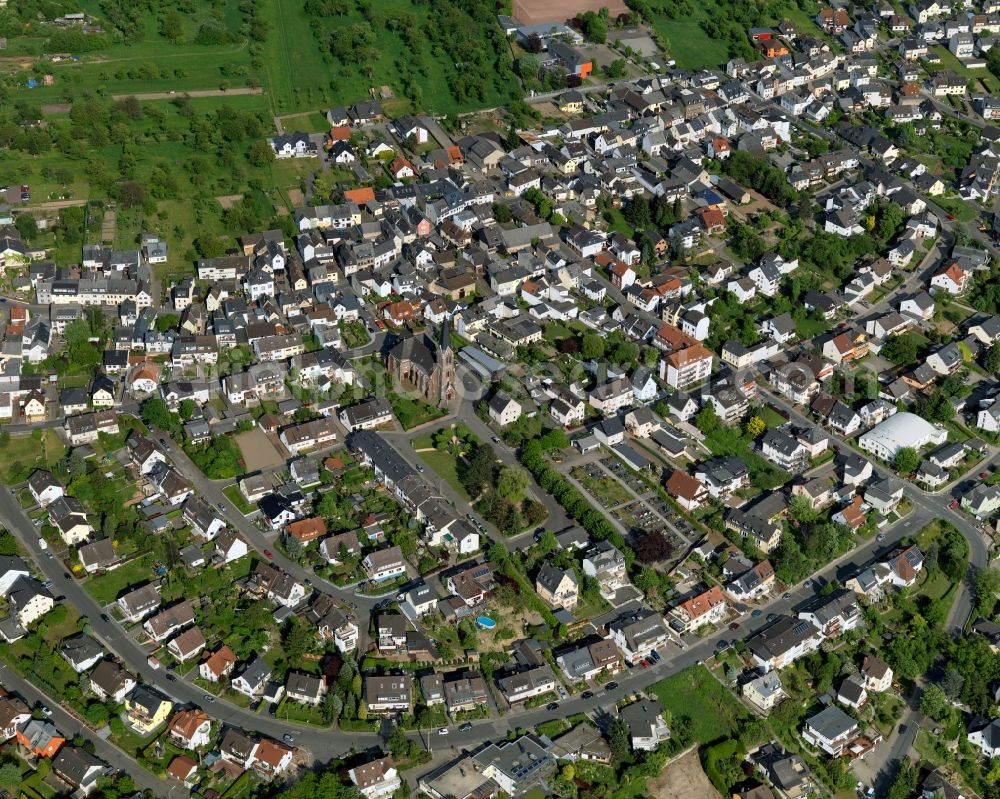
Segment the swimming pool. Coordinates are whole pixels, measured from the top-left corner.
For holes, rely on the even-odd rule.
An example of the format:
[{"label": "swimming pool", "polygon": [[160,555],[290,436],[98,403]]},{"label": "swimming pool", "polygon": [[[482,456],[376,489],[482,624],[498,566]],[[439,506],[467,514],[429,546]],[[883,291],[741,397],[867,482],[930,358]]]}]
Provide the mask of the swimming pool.
[{"label": "swimming pool", "polygon": [[488,617],[484,616],[480,616],[475,620],[478,626],[484,629],[493,629],[496,625],[496,621]]}]

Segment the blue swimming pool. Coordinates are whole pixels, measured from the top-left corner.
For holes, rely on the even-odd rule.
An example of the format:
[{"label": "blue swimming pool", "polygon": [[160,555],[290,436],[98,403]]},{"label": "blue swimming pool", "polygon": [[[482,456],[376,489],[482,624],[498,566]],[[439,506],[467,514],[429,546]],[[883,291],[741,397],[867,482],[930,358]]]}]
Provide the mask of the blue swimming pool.
[{"label": "blue swimming pool", "polygon": [[476,620],[477,625],[484,629],[493,629],[496,625],[496,621],[488,617],[484,616],[479,616]]}]

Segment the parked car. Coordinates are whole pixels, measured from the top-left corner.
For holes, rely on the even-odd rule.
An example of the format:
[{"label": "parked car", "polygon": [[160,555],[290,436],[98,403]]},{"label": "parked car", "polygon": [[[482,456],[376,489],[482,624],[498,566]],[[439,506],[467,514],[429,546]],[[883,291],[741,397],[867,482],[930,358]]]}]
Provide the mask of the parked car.
[{"label": "parked car", "polygon": [[441,727],[443,728],[439,728],[438,733],[440,735],[446,735],[450,732],[449,731],[447,727]]}]

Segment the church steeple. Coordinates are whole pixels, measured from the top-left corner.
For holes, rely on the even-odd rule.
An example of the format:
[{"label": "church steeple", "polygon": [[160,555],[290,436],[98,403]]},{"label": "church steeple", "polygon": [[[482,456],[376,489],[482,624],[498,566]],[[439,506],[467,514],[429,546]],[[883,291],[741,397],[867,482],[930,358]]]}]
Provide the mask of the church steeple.
[{"label": "church steeple", "polygon": [[450,319],[446,319],[442,328],[439,344],[441,351],[446,351],[451,350],[450,335]]},{"label": "church steeple", "polygon": [[450,320],[446,319],[441,331],[436,358],[435,368],[439,371],[439,395],[438,402],[439,406],[443,406],[455,396],[456,388],[456,375],[454,357],[450,339]]}]

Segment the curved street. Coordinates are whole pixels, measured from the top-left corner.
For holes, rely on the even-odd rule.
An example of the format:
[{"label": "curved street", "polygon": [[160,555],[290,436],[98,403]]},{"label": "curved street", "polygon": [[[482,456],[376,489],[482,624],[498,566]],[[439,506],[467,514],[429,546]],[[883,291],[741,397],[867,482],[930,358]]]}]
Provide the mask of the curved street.
[{"label": "curved street", "polygon": [[[247,710],[208,695],[192,683],[147,665],[146,654],[60,564],[38,546],[37,532],[9,488],[0,488],[0,520],[19,540],[58,593],[90,620],[94,635],[146,682],[179,704],[202,707],[222,723],[276,738],[291,736],[295,745],[305,748],[317,764],[378,742],[378,734],[306,727]],[[473,722],[470,731],[453,730],[448,737],[429,742],[434,748],[466,749],[502,736],[516,727],[527,728],[554,717],[594,712],[713,655],[717,642],[734,635],[723,629],[684,649],[676,645],[662,661],[647,669],[635,669],[621,675],[614,691],[599,691],[591,698],[569,697],[555,712],[542,708],[513,711],[500,717]],[[968,519],[948,508],[952,493],[927,493],[908,483],[905,492],[914,504],[912,512],[885,530],[884,542],[869,541],[813,574],[814,585],[807,589],[804,583],[792,589],[788,599],[776,598],[760,609],[768,613],[790,613],[824,584],[834,580],[842,582],[935,519],[946,519],[960,530],[970,547],[970,570],[986,567],[990,553],[978,529]],[[179,446],[158,432],[167,442],[167,450],[177,469],[197,486],[202,496],[213,505],[224,505],[228,524],[241,533],[258,553],[271,549],[274,563],[301,581],[308,579],[319,589],[354,605],[363,619],[379,600],[331,584],[283,556],[261,530],[234,508],[221,491],[230,481],[207,481]],[[916,730],[913,708],[909,708],[903,721],[907,732],[892,739],[886,772],[908,751]],[[967,580],[955,601],[949,624],[955,628],[963,627],[972,609],[971,586]],[[436,421],[441,425],[458,418],[482,438],[491,432],[478,418],[471,402],[463,402],[456,416]],[[411,433],[391,433],[386,436],[406,460],[416,465],[420,458],[408,444]],[[548,495],[539,494],[550,508],[550,528],[559,529],[569,521]],[[747,638],[767,624],[763,614],[760,619],[744,618],[738,636]],[[805,417],[776,397],[770,399],[790,413],[797,423],[806,423]],[[495,450],[505,463],[515,463],[514,452],[500,445]],[[158,794],[168,795],[170,784],[150,776]],[[106,749],[111,745],[83,727],[83,733]],[[510,548],[518,546],[516,539],[497,538]],[[876,473],[885,477],[889,471],[874,463]],[[128,756],[118,750],[112,751],[118,761]],[[432,734],[425,731],[411,733],[411,737]],[[36,689],[26,697],[42,696]],[[44,698],[52,706],[58,698]]]}]

